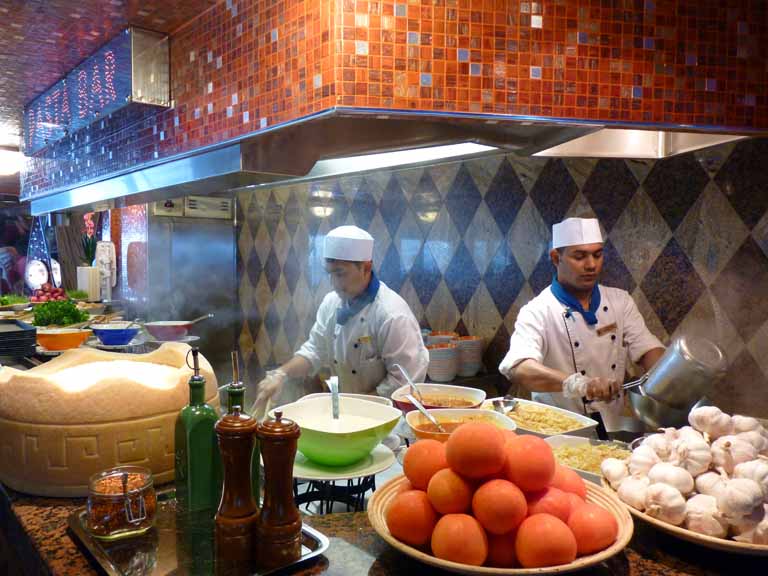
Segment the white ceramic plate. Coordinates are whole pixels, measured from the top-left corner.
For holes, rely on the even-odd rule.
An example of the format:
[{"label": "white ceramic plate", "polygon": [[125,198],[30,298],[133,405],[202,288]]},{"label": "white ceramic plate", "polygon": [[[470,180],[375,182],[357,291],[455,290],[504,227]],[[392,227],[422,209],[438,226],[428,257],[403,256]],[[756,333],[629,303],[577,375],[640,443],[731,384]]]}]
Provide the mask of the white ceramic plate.
[{"label": "white ceramic plate", "polygon": [[[594,420],[578,413],[538,402],[522,399],[516,399],[520,404],[539,405],[573,418],[582,425],[578,428],[562,432],[561,434],[572,436],[595,437],[594,429],[598,423]],[[519,433],[531,434],[543,438],[547,438],[554,435],[534,431],[524,428],[518,424],[517,431]],[[493,399],[501,399],[501,397],[484,400],[480,408],[493,410]]]},{"label": "white ceramic plate", "polygon": [[366,458],[352,465],[343,467],[328,467],[317,464],[309,460],[298,451],[294,463],[293,475],[297,479],[320,481],[331,481],[353,479],[374,475],[388,469],[395,461],[395,456],[392,450],[382,444],[378,444]]},{"label": "white ceramic plate", "polygon": [[144,343],[156,343],[161,344],[167,342],[172,342],[189,343],[197,341],[200,339],[200,336],[192,335],[188,335],[178,339],[172,340],[158,340],[149,334],[144,341]]}]

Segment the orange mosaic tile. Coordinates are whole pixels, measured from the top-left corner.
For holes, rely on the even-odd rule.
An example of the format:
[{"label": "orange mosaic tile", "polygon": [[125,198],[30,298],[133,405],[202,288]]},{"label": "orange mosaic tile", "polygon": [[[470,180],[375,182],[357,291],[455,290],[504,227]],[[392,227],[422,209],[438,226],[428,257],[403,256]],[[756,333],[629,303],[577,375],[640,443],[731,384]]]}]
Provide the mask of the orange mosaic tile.
[{"label": "orange mosaic tile", "polygon": [[768,3],[757,0],[723,2],[716,0],[550,0],[537,2],[493,0],[223,0],[171,35],[172,94],[176,107],[161,111],[150,109],[114,114],[54,144],[30,159],[22,177],[22,193],[27,198],[109,175],[114,172],[243,135],[337,106],[498,114],[614,122],[624,125],[659,124],[768,131]]}]

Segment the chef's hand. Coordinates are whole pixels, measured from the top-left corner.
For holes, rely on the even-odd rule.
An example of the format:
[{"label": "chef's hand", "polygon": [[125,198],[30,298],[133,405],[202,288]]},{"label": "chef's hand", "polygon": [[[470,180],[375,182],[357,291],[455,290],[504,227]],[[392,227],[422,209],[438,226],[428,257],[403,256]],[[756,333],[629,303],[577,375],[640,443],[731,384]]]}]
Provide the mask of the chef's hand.
[{"label": "chef's hand", "polygon": [[597,377],[595,378],[590,378],[586,384],[586,393],[585,395],[588,400],[605,401],[612,401],[618,394],[618,384],[616,380],[612,378],[607,378]]},{"label": "chef's hand", "polygon": [[258,384],[256,401],[252,407],[251,412],[256,418],[261,419],[266,411],[268,402],[279,395],[282,390],[287,373],[280,369],[268,371],[264,379]]}]

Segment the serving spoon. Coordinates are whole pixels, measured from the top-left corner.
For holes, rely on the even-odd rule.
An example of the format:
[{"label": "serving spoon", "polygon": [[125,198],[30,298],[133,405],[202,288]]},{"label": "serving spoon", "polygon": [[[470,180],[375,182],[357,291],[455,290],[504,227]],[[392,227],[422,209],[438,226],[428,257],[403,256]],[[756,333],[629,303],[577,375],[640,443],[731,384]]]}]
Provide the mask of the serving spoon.
[{"label": "serving spoon", "polygon": [[405,397],[407,399],[426,417],[428,421],[435,425],[438,431],[442,433],[448,433],[443,427],[426,409],[412,394],[406,394]]},{"label": "serving spoon", "polygon": [[415,384],[414,384],[406,370],[399,364],[396,363],[392,366],[398,368],[405,378],[410,388],[413,395],[418,397],[421,402],[423,402],[423,397]]}]

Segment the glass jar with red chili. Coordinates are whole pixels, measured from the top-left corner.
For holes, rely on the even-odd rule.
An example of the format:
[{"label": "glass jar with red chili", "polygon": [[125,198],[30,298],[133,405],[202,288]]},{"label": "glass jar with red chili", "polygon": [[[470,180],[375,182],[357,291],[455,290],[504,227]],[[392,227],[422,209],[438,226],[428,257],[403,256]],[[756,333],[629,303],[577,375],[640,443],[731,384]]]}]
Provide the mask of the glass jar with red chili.
[{"label": "glass jar with red chili", "polygon": [[87,526],[92,535],[97,538],[111,540],[142,534],[151,528],[154,523],[157,504],[152,475],[149,469],[137,466],[120,466],[103,471],[92,476],[89,483],[89,494],[87,504]]}]

